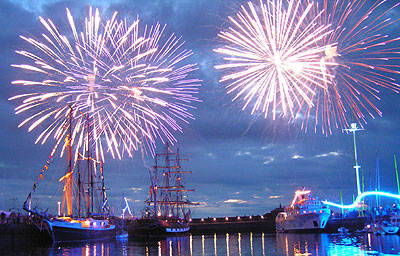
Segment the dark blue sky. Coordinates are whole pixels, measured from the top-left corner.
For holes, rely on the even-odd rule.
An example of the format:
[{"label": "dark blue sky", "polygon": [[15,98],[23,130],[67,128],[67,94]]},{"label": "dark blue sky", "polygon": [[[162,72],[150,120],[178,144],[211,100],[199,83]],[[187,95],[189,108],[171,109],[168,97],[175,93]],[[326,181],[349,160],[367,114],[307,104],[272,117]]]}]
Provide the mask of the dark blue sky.
[{"label": "dark blue sky", "polygon": [[[27,127],[17,128],[22,119],[13,112],[18,103],[8,101],[9,98],[23,92],[23,88],[11,86],[11,81],[19,79],[21,71],[10,67],[11,64],[20,64],[23,60],[13,52],[25,46],[19,35],[35,36],[43,32],[38,16],[51,18],[58,26],[66,23],[66,6],[76,16],[87,13],[87,6],[91,4],[100,9],[103,17],[107,17],[117,9],[120,18],[139,15],[141,23],[152,25],[156,23],[167,24],[167,32],[181,35],[186,42],[185,47],[194,51],[191,61],[199,63],[199,70],[194,74],[203,81],[198,96],[204,102],[194,105],[198,108],[192,112],[196,118],[188,125],[183,125],[184,134],[176,134],[182,154],[189,159],[183,166],[194,172],[186,180],[187,186],[196,189],[195,193],[189,195],[190,200],[201,203],[194,210],[194,217],[249,215],[263,214],[282,204],[286,205],[291,201],[295,190],[302,186],[312,187],[313,193],[323,199],[338,202],[342,190],[345,203],[349,203],[356,192],[352,136],[337,130],[329,137],[312,131],[305,133],[297,126],[280,119],[275,120],[251,117],[248,111],[242,111],[240,105],[232,102],[223,85],[218,82],[222,74],[213,68],[222,58],[212,51],[223,43],[217,36],[220,30],[228,28],[227,17],[236,13],[245,1],[136,0],[132,1],[88,1],[10,1],[0,0],[0,7],[0,96],[0,154],[1,194],[5,199],[5,209],[22,205],[49,154],[52,145],[33,145],[37,134],[27,132]],[[379,153],[382,191],[397,192],[393,154],[400,156],[400,95],[383,89],[377,104],[384,115],[375,119],[367,118],[366,130],[357,134],[359,162],[365,175],[366,187],[375,183],[376,153]],[[134,159],[110,160],[106,162],[105,168],[110,200],[118,215],[121,205],[122,195],[126,196],[138,215],[143,208],[149,185],[148,171],[143,163],[141,155],[137,152]],[[56,205],[55,193],[43,186],[35,194],[35,200],[42,205],[46,202]],[[59,176],[47,173],[46,179],[56,182]],[[393,24],[391,33],[399,33],[399,25]],[[390,14],[398,17],[400,11],[396,10]],[[3,194],[3,174],[6,178]],[[152,159],[146,159],[147,164],[152,164]]]}]

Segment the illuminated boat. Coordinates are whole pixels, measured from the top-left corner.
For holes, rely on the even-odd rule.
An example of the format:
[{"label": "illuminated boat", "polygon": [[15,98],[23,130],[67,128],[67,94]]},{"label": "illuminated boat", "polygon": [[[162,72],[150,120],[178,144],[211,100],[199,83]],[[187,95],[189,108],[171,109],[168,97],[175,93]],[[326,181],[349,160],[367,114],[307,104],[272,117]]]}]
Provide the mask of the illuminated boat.
[{"label": "illuminated boat", "polygon": [[378,223],[376,223],[368,224],[365,229],[368,233],[373,233],[377,235],[393,234],[397,234],[398,233],[400,228],[397,226],[396,226],[385,220]]},{"label": "illuminated boat", "polygon": [[150,190],[150,198],[146,201],[148,205],[142,218],[136,219],[128,222],[125,226],[130,237],[141,236],[168,236],[181,235],[189,232],[190,228],[189,224],[190,220],[190,210],[188,207],[195,204],[190,202],[184,193],[195,191],[192,189],[188,189],[183,186],[183,174],[187,174],[192,172],[182,170],[179,149],[178,147],[175,153],[170,145],[167,143],[165,149],[160,153],[156,153],[155,158],[155,165],[153,170],[150,174],[151,183]]},{"label": "illuminated boat", "polygon": [[311,196],[311,190],[302,189],[295,192],[295,196],[291,204],[291,205],[285,207],[284,212],[279,212],[275,220],[276,222],[276,231],[279,232],[314,231],[315,232],[322,231],[325,227],[327,223],[330,216],[330,211],[329,207],[325,205],[319,200]]},{"label": "illuminated boat", "polygon": [[172,217],[168,218],[158,217],[159,218],[149,217],[142,217],[144,218],[137,219],[130,223],[127,227],[129,237],[146,237],[169,236],[173,236],[187,234],[190,230],[189,221],[185,219],[181,218],[176,218]]},{"label": "illuminated boat", "polygon": [[53,242],[61,242],[87,240],[94,240],[115,238],[116,232],[115,225],[110,224],[110,208],[108,204],[104,182],[103,169],[103,163],[92,157],[89,147],[90,138],[89,123],[87,127],[87,142],[85,155],[79,152],[73,165],[72,160],[71,132],[72,112],[71,107],[69,122],[64,125],[63,129],[68,129],[67,135],[65,141],[65,147],[67,154],[67,161],[68,167],[64,176],[59,179],[59,183],[63,183],[63,190],[62,203],[59,201],[57,217],[50,217],[47,212],[40,212],[36,209],[31,209],[31,196],[35,191],[40,180],[44,178],[43,173],[47,171],[51,161],[57,145],[54,148],[45,166],[40,173],[40,176],[33,186],[33,190],[28,196],[23,205],[23,209],[36,216],[41,220],[40,227],[45,226]]},{"label": "illuminated boat", "polygon": [[399,233],[400,227],[400,216],[398,215],[391,215],[388,222],[387,220],[379,221],[378,223],[374,223],[367,225],[367,228],[369,232],[376,234],[395,234]]},{"label": "illuminated boat", "polygon": [[392,215],[391,215],[389,220],[392,225],[400,228],[400,215],[398,214],[394,214]]},{"label": "illuminated boat", "polygon": [[387,221],[382,221],[381,226],[382,229],[385,234],[397,234],[399,231],[399,227],[394,225]]},{"label": "illuminated boat", "polygon": [[44,219],[48,224],[51,232],[52,240],[55,242],[80,241],[85,240],[96,240],[111,239],[115,238],[116,233],[115,230],[115,225],[110,225],[109,220],[105,218],[97,219],[89,218],[59,217],[55,217],[57,218]]},{"label": "illuminated boat", "polygon": [[[76,161],[89,161],[87,174],[89,178],[86,179],[88,183],[85,189],[86,195],[84,193],[82,184],[84,179],[78,177],[78,187],[75,196],[78,197],[78,205],[77,212],[73,216],[72,206],[73,200],[69,198],[75,194],[71,191],[73,176],[74,172],[81,176],[81,171],[72,170],[62,177],[59,181],[64,183],[63,198],[61,206],[57,217],[51,218],[44,216],[43,220],[48,224],[48,229],[53,242],[79,241],[84,240],[94,240],[113,239],[116,235],[116,229],[115,225],[110,224],[110,210],[105,191],[102,163],[90,157],[82,157]],[[102,181],[95,181],[95,176],[100,176]],[[94,196],[96,191],[101,191],[101,196]],[[100,187],[95,185],[100,183]],[[95,198],[101,199],[96,200]]]}]

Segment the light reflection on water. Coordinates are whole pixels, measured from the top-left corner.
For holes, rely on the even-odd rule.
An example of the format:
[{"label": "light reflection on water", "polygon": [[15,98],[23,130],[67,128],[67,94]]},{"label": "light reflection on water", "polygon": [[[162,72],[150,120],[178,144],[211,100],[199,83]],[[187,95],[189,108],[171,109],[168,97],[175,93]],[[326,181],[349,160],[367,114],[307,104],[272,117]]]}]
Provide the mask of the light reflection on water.
[{"label": "light reflection on water", "polygon": [[171,256],[172,255],[184,256],[188,255],[195,256],[199,255],[203,256],[222,255],[256,256],[261,255],[292,256],[304,256],[309,255],[322,256],[341,255],[345,256],[360,255],[389,255],[400,254],[400,238],[398,235],[384,236],[376,236],[372,234],[350,234],[346,235],[340,234],[288,234],[240,233],[228,233],[224,234],[216,234],[165,238],[160,240],[140,241],[124,239],[118,239],[111,241],[58,244],[43,246],[39,247],[35,245],[27,245],[23,247],[8,248],[3,250],[4,247],[0,247],[1,255],[17,255],[21,254],[28,255],[74,255],[83,256],[146,255]]}]

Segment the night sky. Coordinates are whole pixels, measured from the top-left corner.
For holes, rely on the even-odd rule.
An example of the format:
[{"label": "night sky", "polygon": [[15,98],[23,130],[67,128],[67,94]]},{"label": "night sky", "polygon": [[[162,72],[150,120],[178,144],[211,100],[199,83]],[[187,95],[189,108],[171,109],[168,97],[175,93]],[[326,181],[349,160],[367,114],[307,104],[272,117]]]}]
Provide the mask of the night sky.
[{"label": "night sky", "polygon": [[[285,118],[265,119],[260,114],[250,115],[250,111],[244,110],[239,102],[232,102],[232,97],[226,93],[225,85],[218,82],[223,74],[213,68],[223,59],[212,51],[225,43],[217,36],[220,31],[229,28],[228,17],[235,14],[246,1],[206,0],[148,0],[112,1],[60,1],[0,0],[0,139],[0,208],[8,209],[13,207],[20,208],[49,155],[53,141],[41,146],[33,144],[40,131],[27,132],[27,127],[16,128],[23,118],[13,113],[18,104],[7,99],[24,92],[24,88],[11,85],[11,81],[19,79],[22,71],[12,68],[10,64],[21,64],[24,60],[13,51],[22,49],[26,45],[18,35],[38,36],[44,31],[38,19],[39,16],[50,18],[59,26],[67,23],[65,8],[69,8],[74,16],[86,15],[89,5],[99,8],[103,19],[108,18],[116,9],[120,18],[139,16],[141,24],[153,25],[157,22],[167,25],[167,33],[181,35],[185,41],[185,48],[193,50],[192,62],[197,62],[200,69],[193,74],[202,81],[198,96],[203,102],[193,104],[197,108],[192,111],[195,118],[188,125],[182,124],[184,133],[175,133],[182,155],[190,160],[183,163],[184,168],[194,172],[186,177],[186,186],[196,190],[188,196],[191,201],[201,203],[192,210],[194,217],[253,215],[261,215],[279,206],[289,204],[296,189],[303,186],[311,188],[315,196],[335,202],[340,202],[340,190],[345,203],[351,203],[353,195],[357,193],[355,180],[353,143],[352,136],[336,128],[330,136],[311,130],[304,132],[298,124],[289,123]],[[389,192],[397,192],[393,154],[397,155],[400,163],[400,95],[388,90],[383,89],[379,95],[381,100],[375,102],[384,115],[375,119],[367,116],[365,130],[357,133],[357,143],[359,163],[364,173],[366,190],[375,188],[376,155],[379,154],[381,178],[381,190]],[[153,159],[142,159],[140,152],[135,152],[134,159],[126,157],[121,160],[107,159],[105,166],[105,175],[110,202],[116,214],[120,213],[123,195],[127,197],[136,214],[140,215],[147,197],[150,181],[144,162],[151,166]],[[32,200],[43,208],[56,209],[55,192],[41,185]],[[390,27],[393,38],[400,35],[400,24],[396,23]],[[47,180],[57,183],[60,173],[55,177],[50,170],[46,175]],[[399,18],[400,7],[390,13]],[[385,200],[385,204],[391,204],[394,200]],[[400,75],[392,76],[399,81]]]}]

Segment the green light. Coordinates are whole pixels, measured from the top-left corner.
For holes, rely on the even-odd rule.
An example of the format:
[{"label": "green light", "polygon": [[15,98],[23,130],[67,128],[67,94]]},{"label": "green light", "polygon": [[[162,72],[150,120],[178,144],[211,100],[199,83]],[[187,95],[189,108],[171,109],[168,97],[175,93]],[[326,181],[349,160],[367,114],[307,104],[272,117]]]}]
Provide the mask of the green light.
[{"label": "green light", "polygon": [[397,165],[396,161],[396,157],[394,154],[394,161],[396,173],[397,185],[399,195],[400,193],[399,179]]}]

